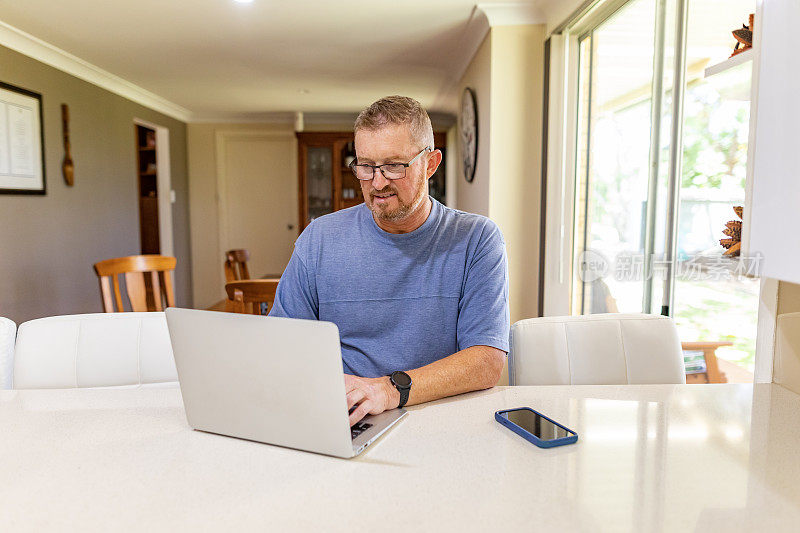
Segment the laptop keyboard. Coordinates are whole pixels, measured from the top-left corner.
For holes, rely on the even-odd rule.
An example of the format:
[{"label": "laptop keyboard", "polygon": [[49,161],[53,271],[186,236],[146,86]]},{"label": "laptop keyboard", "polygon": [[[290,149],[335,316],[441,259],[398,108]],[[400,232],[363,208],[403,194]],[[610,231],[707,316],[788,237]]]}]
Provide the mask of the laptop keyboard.
[{"label": "laptop keyboard", "polygon": [[351,427],[351,438],[354,439],[359,435],[368,429],[372,427],[372,424],[367,423],[363,422],[360,422]]}]

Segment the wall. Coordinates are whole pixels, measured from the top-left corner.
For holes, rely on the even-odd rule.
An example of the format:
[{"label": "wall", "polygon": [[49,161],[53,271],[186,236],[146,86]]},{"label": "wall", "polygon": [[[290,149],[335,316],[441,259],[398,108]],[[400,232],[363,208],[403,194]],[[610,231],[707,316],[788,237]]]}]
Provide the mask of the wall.
[{"label": "wall", "polygon": [[489,216],[500,226],[506,241],[509,264],[510,306],[512,321],[538,316],[538,279],[540,227],[541,164],[543,91],[544,25],[495,26],[491,30],[492,52],[490,150],[490,177]]},{"label": "wall", "polygon": [[506,241],[509,265],[510,310],[512,323],[520,319],[538,316],[538,276],[540,227],[541,153],[544,39],[544,25],[492,26],[458,85],[459,102],[465,86],[475,89],[478,108],[478,155],[474,182],[468,184],[461,175],[461,153],[458,154],[459,170],[456,205],[459,209],[488,216],[498,224]]},{"label": "wall", "polygon": [[[175,276],[176,304],[183,306],[192,305],[189,236],[188,185],[186,167],[186,125],[9,49],[0,46],[0,80],[42,94],[47,195],[40,196],[0,195],[0,316],[7,316],[18,323],[42,316],[102,311],[98,281],[91,265],[99,260],[140,253],[139,234],[134,117],[166,127],[170,130],[172,186],[176,193],[176,201],[173,205],[173,228],[174,250],[178,260]],[[61,172],[63,150],[60,106],[64,102],[70,106],[72,156],[75,163],[75,186],[67,188]]]},{"label": "wall", "polygon": [[458,147],[456,186],[456,207],[461,210],[489,216],[490,150],[490,144],[489,139],[490,127],[492,83],[491,84],[492,36],[491,31],[481,44],[459,83],[456,96],[459,110],[464,88],[469,87],[475,91],[478,114],[478,150],[474,180],[470,183],[464,179],[463,174],[462,156],[460,152],[460,145],[456,143]]}]

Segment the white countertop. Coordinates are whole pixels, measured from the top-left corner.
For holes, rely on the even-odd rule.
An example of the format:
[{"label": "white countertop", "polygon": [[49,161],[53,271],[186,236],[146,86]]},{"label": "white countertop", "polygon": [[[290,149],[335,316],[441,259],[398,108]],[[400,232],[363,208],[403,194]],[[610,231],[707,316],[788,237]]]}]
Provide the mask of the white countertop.
[{"label": "white countertop", "polygon": [[[800,397],[778,386],[766,385],[684,385],[502,387],[410,408],[410,414],[357,459],[345,460],[193,431],[187,426],[178,389],[66,390],[0,391],[0,528],[4,530],[128,530],[223,529],[424,530],[685,531],[798,530],[800,520]],[[499,424],[492,418],[495,410],[529,405],[580,433],[578,444],[548,450],[538,449]]]}]

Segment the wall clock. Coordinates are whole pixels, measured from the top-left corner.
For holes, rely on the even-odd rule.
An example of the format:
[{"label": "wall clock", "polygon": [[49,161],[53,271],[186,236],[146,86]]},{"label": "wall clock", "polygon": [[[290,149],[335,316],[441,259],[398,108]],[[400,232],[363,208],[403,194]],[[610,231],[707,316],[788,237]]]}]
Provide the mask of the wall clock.
[{"label": "wall clock", "polygon": [[477,106],[475,92],[467,86],[462,93],[460,117],[460,133],[462,160],[463,164],[462,169],[464,177],[467,182],[472,182],[475,174],[478,143],[478,125]]}]

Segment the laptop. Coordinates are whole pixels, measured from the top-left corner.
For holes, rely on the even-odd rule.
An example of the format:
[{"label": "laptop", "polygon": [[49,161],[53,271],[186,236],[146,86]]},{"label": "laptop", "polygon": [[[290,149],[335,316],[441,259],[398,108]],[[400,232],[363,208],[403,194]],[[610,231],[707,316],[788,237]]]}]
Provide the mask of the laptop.
[{"label": "laptop", "polygon": [[395,409],[373,416],[369,415],[351,429],[349,423],[338,327],[329,322],[173,308],[167,308],[166,316],[188,424],[197,430],[344,458],[357,456],[406,414],[405,409]]}]

